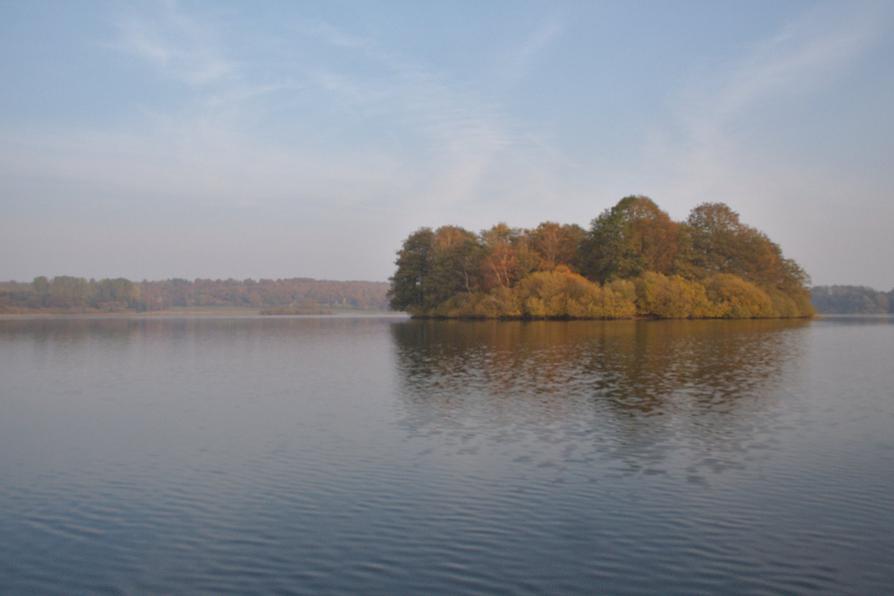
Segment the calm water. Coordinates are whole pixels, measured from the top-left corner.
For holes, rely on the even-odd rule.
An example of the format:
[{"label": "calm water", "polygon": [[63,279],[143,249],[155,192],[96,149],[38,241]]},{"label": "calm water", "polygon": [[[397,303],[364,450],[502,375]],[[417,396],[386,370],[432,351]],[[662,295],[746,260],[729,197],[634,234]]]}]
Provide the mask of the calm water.
[{"label": "calm water", "polygon": [[413,322],[400,319],[0,319],[0,593],[207,592],[383,593],[780,592],[889,593],[894,589],[894,320],[846,318],[801,322]]}]

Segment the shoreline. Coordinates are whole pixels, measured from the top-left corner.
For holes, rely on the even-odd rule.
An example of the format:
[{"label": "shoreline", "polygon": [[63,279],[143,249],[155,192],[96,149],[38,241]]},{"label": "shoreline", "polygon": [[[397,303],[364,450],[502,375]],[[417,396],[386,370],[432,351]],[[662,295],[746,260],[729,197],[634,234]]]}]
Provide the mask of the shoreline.
[{"label": "shoreline", "polygon": [[262,308],[220,307],[186,307],[153,311],[136,311],[132,310],[110,311],[63,311],[49,312],[43,309],[24,312],[6,313],[0,312],[0,320],[47,319],[150,319],[173,318],[256,318],[273,319],[308,318],[407,317],[405,313],[389,311],[371,311],[355,309],[334,310],[329,313],[283,314],[262,314]]},{"label": "shoreline", "polygon": [[[501,316],[497,317],[477,316],[450,316],[428,315],[410,315],[411,319],[418,320],[469,321],[533,321],[555,321],[559,322],[576,321],[694,321],[706,321],[710,320],[721,321],[764,320],[810,320],[824,315],[818,314],[790,317],[783,317],[779,316],[771,317],[669,317],[647,316],[619,317],[596,317],[546,316],[542,317],[528,316]],[[828,312],[825,316],[839,316]]]}]

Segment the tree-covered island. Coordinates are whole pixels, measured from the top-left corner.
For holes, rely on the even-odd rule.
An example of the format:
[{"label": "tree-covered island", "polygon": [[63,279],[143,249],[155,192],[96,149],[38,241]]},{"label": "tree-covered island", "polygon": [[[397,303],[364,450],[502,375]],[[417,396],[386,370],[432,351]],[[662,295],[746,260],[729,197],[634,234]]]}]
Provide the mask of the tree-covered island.
[{"label": "tree-covered island", "polygon": [[419,317],[462,318],[594,319],[647,318],[792,318],[813,316],[807,273],[794,261],[784,257],[779,246],[760,231],[741,222],[737,213],[723,203],[704,203],[693,209],[685,222],[675,222],[650,199],[643,196],[628,196],[593,220],[588,231],[574,224],[543,223],[533,229],[515,229],[501,223],[476,234],[460,227],[421,228],[410,235],[399,250],[389,292],[391,308]]}]

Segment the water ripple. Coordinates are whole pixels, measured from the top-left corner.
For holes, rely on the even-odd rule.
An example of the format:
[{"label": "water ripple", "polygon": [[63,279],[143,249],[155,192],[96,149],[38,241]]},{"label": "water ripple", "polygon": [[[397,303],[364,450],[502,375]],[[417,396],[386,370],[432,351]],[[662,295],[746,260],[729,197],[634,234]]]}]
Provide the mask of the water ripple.
[{"label": "water ripple", "polygon": [[894,584],[890,555],[894,550],[894,441],[890,432],[894,409],[889,357],[894,347],[894,327],[887,322],[819,321],[511,323],[397,322],[390,320],[209,320],[74,319],[0,322],[0,406],[0,593],[44,593],[433,593],[886,593]]}]

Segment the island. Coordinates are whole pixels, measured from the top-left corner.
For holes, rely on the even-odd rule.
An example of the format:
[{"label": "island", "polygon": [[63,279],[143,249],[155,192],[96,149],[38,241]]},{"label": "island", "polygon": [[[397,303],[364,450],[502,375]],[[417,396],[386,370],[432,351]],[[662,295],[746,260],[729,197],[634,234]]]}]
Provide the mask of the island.
[{"label": "island", "polygon": [[647,196],[627,196],[595,218],[587,231],[576,224],[545,222],[532,229],[511,228],[502,222],[477,234],[456,225],[418,229],[407,237],[398,252],[388,294],[391,308],[405,311],[418,318],[536,319],[717,318],[804,318],[813,316],[808,275],[793,259],[785,258],[780,247],[760,231],[741,222],[738,213],[724,203],[704,203],[694,208],[684,222],[674,221]]}]

